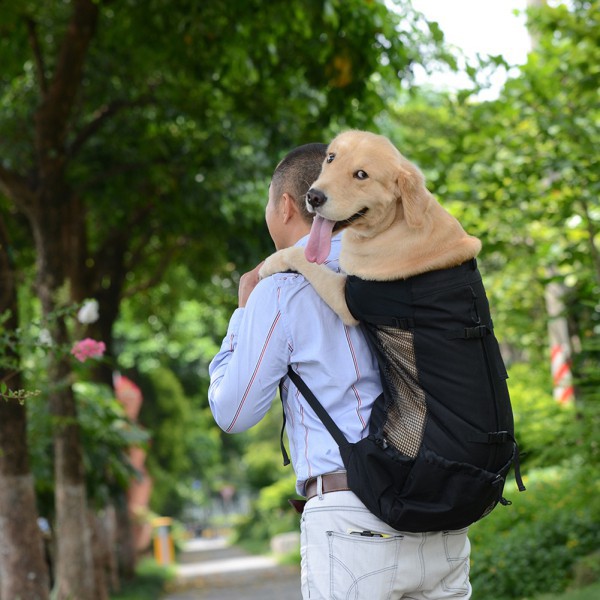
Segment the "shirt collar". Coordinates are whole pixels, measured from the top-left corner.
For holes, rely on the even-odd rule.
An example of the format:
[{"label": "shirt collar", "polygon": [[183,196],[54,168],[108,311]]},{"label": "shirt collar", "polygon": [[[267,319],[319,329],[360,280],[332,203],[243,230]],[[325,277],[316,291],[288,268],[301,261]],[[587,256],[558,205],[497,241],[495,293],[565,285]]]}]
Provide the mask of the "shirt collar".
[{"label": "shirt collar", "polygon": [[[309,237],[310,234],[307,234],[295,243],[294,245],[300,247],[306,247]],[[334,244],[336,245],[341,242],[341,240],[342,232],[340,232],[332,236],[332,245]]]}]

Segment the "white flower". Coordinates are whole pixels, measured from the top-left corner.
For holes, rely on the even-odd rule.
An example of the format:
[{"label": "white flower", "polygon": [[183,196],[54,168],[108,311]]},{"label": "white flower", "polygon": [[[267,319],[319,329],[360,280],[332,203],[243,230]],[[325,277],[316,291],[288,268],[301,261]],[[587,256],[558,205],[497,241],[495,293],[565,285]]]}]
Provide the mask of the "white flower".
[{"label": "white flower", "polygon": [[47,346],[52,346],[53,342],[52,337],[48,329],[44,328],[40,330],[38,338],[40,345]]},{"label": "white flower", "polygon": [[93,323],[97,321],[99,317],[99,306],[97,300],[93,299],[87,299],[84,303],[78,312],[77,317],[78,321],[83,324],[88,324]]}]

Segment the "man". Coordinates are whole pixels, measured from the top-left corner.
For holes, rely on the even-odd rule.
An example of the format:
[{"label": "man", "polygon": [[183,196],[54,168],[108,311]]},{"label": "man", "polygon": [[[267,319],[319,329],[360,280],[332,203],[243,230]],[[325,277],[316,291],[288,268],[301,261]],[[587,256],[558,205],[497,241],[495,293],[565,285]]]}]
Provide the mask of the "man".
[{"label": "man", "polygon": [[[469,547],[466,531],[414,534],[397,532],[370,513],[347,486],[339,448],[287,375],[288,364],[300,374],[351,443],[367,435],[371,407],[381,391],[380,373],[359,327],[346,327],[299,274],[282,272],[258,282],[258,266],[241,278],[238,292],[239,306],[232,316],[221,349],[210,365],[209,403],[217,424],[229,434],[246,430],[260,421],[270,407],[280,382],[292,462],[297,478],[297,492],[307,498],[301,522],[302,594],[306,600],[355,597],[360,599],[401,598],[428,599],[470,597],[468,574]],[[313,217],[307,211],[303,197],[319,174],[328,147],[324,144],[308,144],[291,151],[277,166],[271,182],[265,214],[268,229],[277,249],[306,244]],[[326,265],[337,270],[341,237],[335,236]]]}]

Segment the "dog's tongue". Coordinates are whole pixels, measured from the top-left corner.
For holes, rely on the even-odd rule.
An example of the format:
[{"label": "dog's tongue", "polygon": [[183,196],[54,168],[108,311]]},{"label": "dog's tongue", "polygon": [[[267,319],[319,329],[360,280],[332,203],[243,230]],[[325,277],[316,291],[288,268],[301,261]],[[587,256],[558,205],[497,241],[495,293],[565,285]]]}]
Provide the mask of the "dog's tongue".
[{"label": "dog's tongue", "polygon": [[306,248],[305,249],[305,256],[308,261],[320,264],[324,263],[330,253],[331,243],[331,236],[335,221],[328,220],[317,214],[314,218]]}]

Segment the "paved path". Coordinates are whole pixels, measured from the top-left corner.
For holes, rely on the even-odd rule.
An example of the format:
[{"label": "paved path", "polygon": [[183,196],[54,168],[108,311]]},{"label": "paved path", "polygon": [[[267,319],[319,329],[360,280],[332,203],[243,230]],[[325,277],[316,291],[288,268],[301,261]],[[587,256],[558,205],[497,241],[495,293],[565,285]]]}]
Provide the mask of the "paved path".
[{"label": "paved path", "polygon": [[207,540],[197,539],[189,542],[178,558],[177,573],[175,590],[162,598],[162,600],[237,600],[242,597],[246,600],[301,600],[299,567],[279,566],[275,559],[269,556],[252,556],[236,547],[231,547],[222,539]]}]

